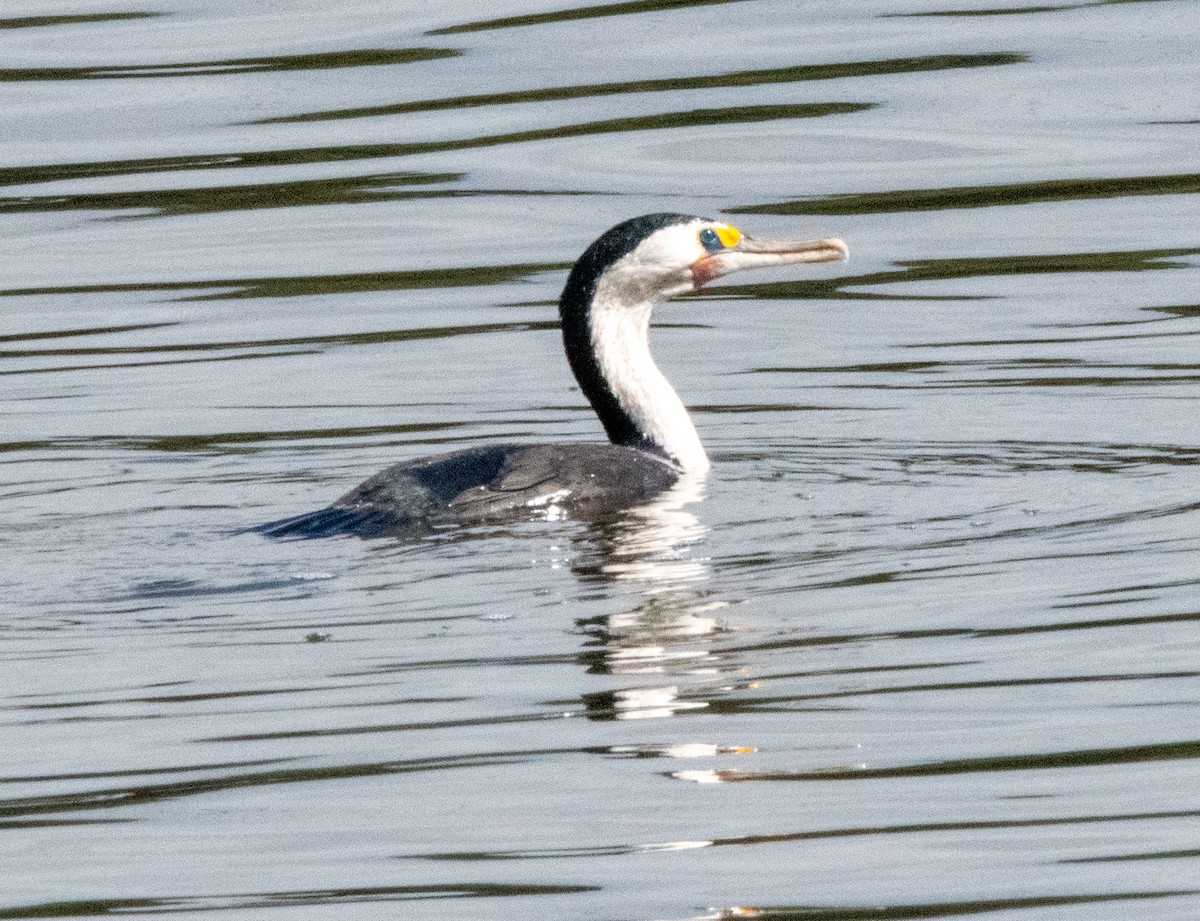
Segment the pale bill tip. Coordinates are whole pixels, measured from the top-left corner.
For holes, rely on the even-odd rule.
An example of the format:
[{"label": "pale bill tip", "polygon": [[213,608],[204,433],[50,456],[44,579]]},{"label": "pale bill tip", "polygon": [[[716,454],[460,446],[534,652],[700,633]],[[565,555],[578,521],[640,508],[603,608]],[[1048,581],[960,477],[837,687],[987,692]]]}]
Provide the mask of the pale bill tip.
[{"label": "pale bill tip", "polygon": [[849,250],[847,245],[841,238],[829,238],[822,241],[825,246],[836,252],[837,256],[832,257],[836,260],[841,261],[847,261],[849,258]]}]

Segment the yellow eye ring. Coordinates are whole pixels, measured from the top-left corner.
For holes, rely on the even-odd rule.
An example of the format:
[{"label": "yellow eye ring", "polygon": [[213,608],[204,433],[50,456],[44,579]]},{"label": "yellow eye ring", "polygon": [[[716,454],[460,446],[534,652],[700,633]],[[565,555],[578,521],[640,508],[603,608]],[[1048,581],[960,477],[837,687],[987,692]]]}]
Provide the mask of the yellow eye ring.
[{"label": "yellow eye ring", "polygon": [[729,225],[714,225],[714,228],[723,245],[728,248],[732,248],[738,244],[742,236],[741,232]]}]

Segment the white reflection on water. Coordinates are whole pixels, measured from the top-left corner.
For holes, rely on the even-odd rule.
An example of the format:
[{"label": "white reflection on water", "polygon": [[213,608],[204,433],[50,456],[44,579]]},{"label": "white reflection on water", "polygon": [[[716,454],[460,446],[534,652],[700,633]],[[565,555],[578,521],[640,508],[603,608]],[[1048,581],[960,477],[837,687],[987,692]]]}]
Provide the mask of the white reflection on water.
[{"label": "white reflection on water", "polygon": [[669,776],[702,784],[713,784],[724,783],[739,779],[739,775],[733,772],[708,769],[696,769],[671,772]]},{"label": "white reflection on water", "polygon": [[634,583],[648,596],[676,590],[684,584],[700,582],[709,578],[710,570],[706,560],[692,557],[691,549],[708,534],[708,529],[688,507],[704,499],[704,478],[686,474],[669,490],[650,503],[630,510],[615,530],[607,559],[602,565],[603,571],[618,579]]},{"label": "white reflection on water", "polygon": [[[581,578],[601,580],[624,594],[632,588],[632,604],[625,610],[607,617],[592,632],[603,646],[603,670],[613,675],[691,675],[713,671],[712,654],[707,641],[722,630],[712,612],[727,605],[709,598],[710,562],[698,550],[710,531],[691,509],[704,497],[704,480],[700,477],[686,477],[652,503],[628,511],[604,533],[599,543],[600,561],[594,572]],[[590,711],[621,720],[663,718],[685,709],[699,709],[708,705],[701,701],[681,700],[678,683],[620,688],[590,700]]]},{"label": "white reflection on water", "polygon": [[616,719],[624,720],[661,718],[671,716],[683,709],[696,709],[703,708],[705,704],[698,702],[681,702],[678,698],[678,688],[674,686],[664,687],[631,688],[615,692],[613,696],[614,715]]},{"label": "white reflection on water", "polygon": [[625,754],[647,757],[651,756],[677,758],[707,758],[727,754],[750,754],[756,752],[753,748],[741,746],[723,746],[707,743],[690,742],[661,746],[613,746],[608,749],[609,753],[618,755]]}]

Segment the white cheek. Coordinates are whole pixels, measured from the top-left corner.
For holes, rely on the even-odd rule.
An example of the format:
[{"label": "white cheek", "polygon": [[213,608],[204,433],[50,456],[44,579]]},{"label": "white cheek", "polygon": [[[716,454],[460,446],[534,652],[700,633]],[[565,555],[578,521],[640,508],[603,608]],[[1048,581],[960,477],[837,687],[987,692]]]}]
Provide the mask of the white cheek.
[{"label": "white cheek", "polygon": [[649,237],[638,251],[647,253],[647,257],[662,265],[687,266],[705,254],[705,250],[700,244],[698,238],[698,225],[691,224],[667,228]]},{"label": "white cheek", "polygon": [[692,290],[694,283],[691,270],[693,264],[707,254],[698,241],[696,226],[685,225],[666,228],[652,235],[618,265],[623,278],[622,285],[631,293],[635,291],[643,298],[665,297]]}]

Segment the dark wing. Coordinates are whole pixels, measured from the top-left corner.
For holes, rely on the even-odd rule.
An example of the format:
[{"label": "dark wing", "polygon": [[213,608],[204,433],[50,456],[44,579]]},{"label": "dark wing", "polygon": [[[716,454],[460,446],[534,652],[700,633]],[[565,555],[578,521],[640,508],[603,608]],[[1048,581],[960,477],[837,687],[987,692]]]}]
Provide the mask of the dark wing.
[{"label": "dark wing", "polygon": [[492,480],[464,491],[451,501],[447,513],[459,519],[481,520],[512,515],[517,510],[533,515],[553,504],[575,517],[590,518],[642,504],[669,488],[678,480],[680,470],[667,461],[641,450],[609,444],[541,444],[514,448],[506,456],[498,475]]}]

